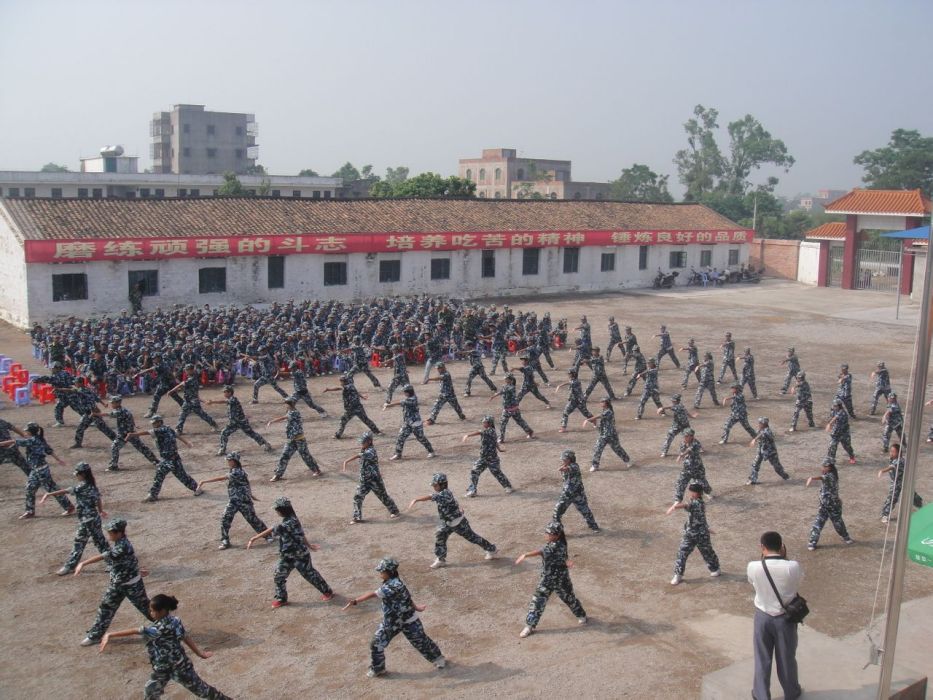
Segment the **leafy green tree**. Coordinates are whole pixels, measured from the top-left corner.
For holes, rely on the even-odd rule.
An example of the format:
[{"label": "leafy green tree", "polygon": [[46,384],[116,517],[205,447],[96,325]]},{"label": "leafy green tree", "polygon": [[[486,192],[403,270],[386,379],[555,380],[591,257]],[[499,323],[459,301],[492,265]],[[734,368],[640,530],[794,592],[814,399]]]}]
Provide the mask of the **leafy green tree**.
[{"label": "leafy green tree", "polygon": [[247,168],[246,175],[258,175],[263,176],[267,174],[265,169],[262,165],[258,163],[254,165]]},{"label": "leafy green tree", "polygon": [[339,169],[331,175],[334,177],[342,178],[346,182],[358,180],[362,179],[360,171],[348,161]]},{"label": "leafy green tree", "polygon": [[298,174],[298,176],[303,177],[319,177],[319,174],[315,170],[307,168],[309,169],[302,169]]},{"label": "leafy green tree", "polygon": [[933,188],[933,137],[922,137],[917,130],[896,129],[892,134],[887,146],[869,151],[864,151],[854,158],[854,163],[861,166],[866,170],[863,180],[871,189],[914,189],[919,188],[928,196]]},{"label": "leafy green tree", "polygon": [[694,109],[694,118],[690,119],[683,125],[687,134],[688,148],[676,152],[674,162],[677,167],[680,181],[686,188],[685,201],[697,201],[713,190],[724,171],[724,160],[716,140],[714,130],[718,128],[718,111],[714,109],[707,109],[698,104]]},{"label": "leafy green tree", "polygon": [[241,182],[233,171],[228,171],[223,174],[224,181],[218,189],[218,196],[244,196],[246,192]]},{"label": "leafy green tree", "polygon": [[[766,164],[782,167],[786,173],[796,160],[789,154],[783,141],[775,138],[751,115],[747,114],[742,119],[728,123],[727,129],[730,136],[730,157],[724,161],[724,170],[720,185],[726,191],[737,194],[745,193],[750,186],[749,179],[751,172]],[[776,177],[773,184],[777,183]]]},{"label": "leafy green tree", "polygon": [[610,182],[610,197],[617,200],[628,201],[673,202],[673,198],[668,189],[668,175],[660,176],[645,165],[636,163],[629,168],[623,169],[619,179]]},{"label": "leafy green tree", "polygon": [[407,180],[409,173],[409,168],[405,166],[399,166],[395,168],[389,167],[386,170],[385,181],[394,186],[395,185],[404,181]]},{"label": "leafy green tree", "polygon": [[374,177],[378,180],[378,176],[373,176],[372,169],[373,171],[373,166],[370,164],[363,166],[360,170],[360,175],[361,179],[367,180]]},{"label": "leafy green tree", "polygon": [[428,198],[446,197],[453,198],[465,198],[475,196],[475,183],[455,176],[446,177],[430,172],[426,172],[400,182],[394,185],[386,181],[376,182],[371,191],[371,196],[385,198],[423,197]]},{"label": "leafy green tree", "polygon": [[53,162],[49,162],[42,166],[39,172],[48,173],[58,173],[69,172],[69,169],[65,166],[57,164]]}]

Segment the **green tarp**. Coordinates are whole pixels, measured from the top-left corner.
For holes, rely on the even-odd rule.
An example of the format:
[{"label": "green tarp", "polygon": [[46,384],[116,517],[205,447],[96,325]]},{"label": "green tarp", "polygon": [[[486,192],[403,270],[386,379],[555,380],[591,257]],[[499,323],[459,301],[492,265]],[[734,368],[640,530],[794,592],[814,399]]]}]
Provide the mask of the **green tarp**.
[{"label": "green tarp", "polygon": [[908,556],[916,563],[933,568],[933,502],[925,506],[912,514],[908,538]]}]

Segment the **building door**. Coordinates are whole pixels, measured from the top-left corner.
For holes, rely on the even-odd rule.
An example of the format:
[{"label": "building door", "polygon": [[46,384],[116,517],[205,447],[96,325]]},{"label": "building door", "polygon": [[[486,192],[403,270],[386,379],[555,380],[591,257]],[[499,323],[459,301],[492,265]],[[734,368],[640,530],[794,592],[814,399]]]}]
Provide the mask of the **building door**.
[{"label": "building door", "polygon": [[828,278],[827,282],[829,287],[841,287],[844,247],[842,246],[831,246],[830,250]]},{"label": "building door", "polygon": [[856,285],[856,289],[871,289],[877,291],[896,292],[897,288],[900,262],[900,250],[887,250],[865,249],[858,250]]}]

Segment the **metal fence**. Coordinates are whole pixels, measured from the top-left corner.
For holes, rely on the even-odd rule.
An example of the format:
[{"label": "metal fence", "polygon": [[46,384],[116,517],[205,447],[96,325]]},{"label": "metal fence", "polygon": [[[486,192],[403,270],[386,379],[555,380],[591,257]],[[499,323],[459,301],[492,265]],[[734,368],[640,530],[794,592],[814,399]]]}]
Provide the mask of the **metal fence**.
[{"label": "metal fence", "polygon": [[832,246],[830,249],[830,264],[828,286],[833,287],[841,287],[843,264],[844,247],[840,246]]},{"label": "metal fence", "polygon": [[897,290],[901,252],[897,250],[859,249],[858,253],[857,264],[856,289],[870,289],[878,291],[893,292]]}]

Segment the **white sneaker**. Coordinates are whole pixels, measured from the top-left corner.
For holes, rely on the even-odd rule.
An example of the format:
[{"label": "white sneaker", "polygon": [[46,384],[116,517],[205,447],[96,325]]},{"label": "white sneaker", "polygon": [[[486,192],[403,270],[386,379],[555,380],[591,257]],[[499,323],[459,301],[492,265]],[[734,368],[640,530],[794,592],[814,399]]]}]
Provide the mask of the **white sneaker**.
[{"label": "white sneaker", "polygon": [[497,549],[495,549],[491,551],[487,551],[484,556],[485,561],[486,560],[491,560],[495,558],[497,554]]},{"label": "white sneaker", "polygon": [[816,547],[817,549],[816,545],[810,544],[808,544],[807,549],[809,551],[815,551]]},{"label": "white sneaker", "polygon": [[882,516],[881,518],[881,522],[887,524],[889,521],[889,516]]},{"label": "white sneaker", "polygon": [[99,643],[98,641],[94,640],[89,637],[85,637],[80,643],[80,646],[85,647],[92,646]]},{"label": "white sneaker", "polygon": [[532,634],[535,629],[529,626],[525,626],[520,633],[520,638],[526,638]]},{"label": "white sneaker", "polygon": [[587,617],[583,617],[577,618],[577,620],[578,624],[582,625],[586,625],[588,621]]},{"label": "white sneaker", "polygon": [[512,494],[513,492],[513,488],[509,487],[507,488],[505,488],[504,491],[507,494]]},{"label": "white sneaker", "polygon": [[721,575],[721,570],[717,569],[716,571],[710,572],[710,576],[715,578],[716,577],[720,577]]},{"label": "white sneaker", "polygon": [[599,470],[599,467],[597,466],[591,466],[589,470],[591,472],[595,472]]},{"label": "white sneaker", "polygon": [[678,574],[675,574],[671,580],[671,585],[677,585],[681,583],[683,579],[682,575]]},{"label": "white sneaker", "polygon": [[368,678],[372,678],[384,675],[386,674],[386,670],[384,669],[377,671],[371,668],[366,673]]},{"label": "white sneaker", "polygon": [[401,460],[401,455],[397,454],[393,454],[389,459],[391,461]]},{"label": "white sneaker", "polygon": [[446,561],[437,557],[432,563],[429,568],[433,569],[437,569],[446,566]]},{"label": "white sneaker", "polygon": [[428,459],[432,459],[436,457],[436,454],[433,452],[429,452],[426,458]]},{"label": "white sneaker", "polygon": [[473,498],[477,495],[475,491],[467,490],[469,491],[465,492],[464,496],[468,498]]},{"label": "white sneaker", "polygon": [[445,657],[441,656],[434,661],[434,664],[437,669],[444,669],[446,666],[446,661]]}]

